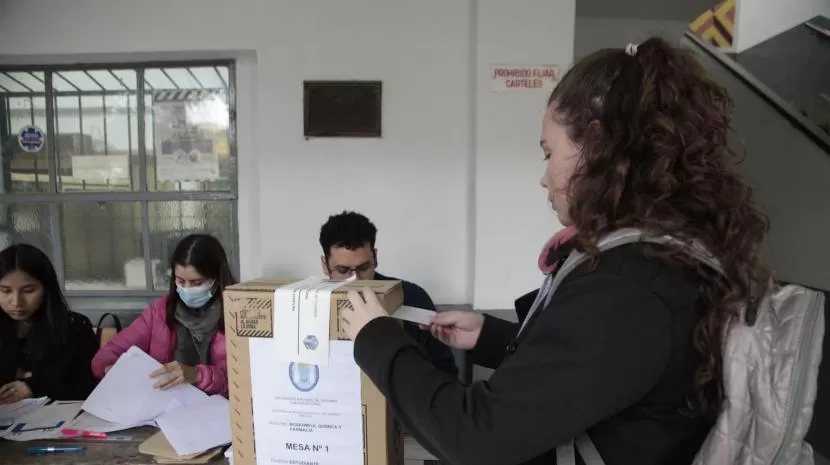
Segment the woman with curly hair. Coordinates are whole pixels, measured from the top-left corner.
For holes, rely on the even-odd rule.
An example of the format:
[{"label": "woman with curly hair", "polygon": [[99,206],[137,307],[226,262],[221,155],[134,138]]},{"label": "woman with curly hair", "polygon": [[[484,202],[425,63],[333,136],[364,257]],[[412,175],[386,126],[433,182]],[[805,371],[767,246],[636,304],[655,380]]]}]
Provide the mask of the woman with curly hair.
[{"label": "woman with curly hair", "polygon": [[[567,275],[548,304],[534,312],[519,335],[519,325],[471,312],[450,311],[437,315],[430,327],[434,335],[448,345],[469,351],[475,362],[496,369],[490,380],[463,385],[437,370],[369,292],[350,294],[354,310],[343,313],[359,365],[385,395],[398,417],[418,441],[445,463],[459,465],[553,464],[556,448],[586,431],[606,465],[689,464],[711,428],[723,402],[722,337],[739,310],[739,305],[763,293],[768,274],[761,261],[759,250],[768,228],[766,219],[755,204],[749,187],[735,172],[736,157],[726,143],[732,105],[726,91],[711,80],[691,53],[655,37],[638,46],[598,51],[577,63],[563,78],[550,97],[543,124],[541,145],[547,165],[541,183],[562,224],[568,226],[546,245],[538,262],[545,273],[555,273],[557,265],[575,248],[594,258]],[[629,227],[700,243],[723,264],[725,278],[703,267],[679,246],[632,244],[598,252],[597,239],[616,230]],[[517,300],[517,311],[523,319],[532,296]]]}]

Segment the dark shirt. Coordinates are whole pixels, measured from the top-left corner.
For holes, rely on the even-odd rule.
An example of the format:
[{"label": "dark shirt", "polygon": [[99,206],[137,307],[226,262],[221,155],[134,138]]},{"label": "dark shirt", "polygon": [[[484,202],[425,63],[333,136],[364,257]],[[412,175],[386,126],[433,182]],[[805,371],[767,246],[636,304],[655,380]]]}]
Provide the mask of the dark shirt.
[{"label": "dark shirt", "polygon": [[[35,397],[46,396],[54,400],[85,400],[97,384],[97,380],[93,375],[91,369],[91,361],[98,349],[98,342],[91,323],[87,317],[74,312],[69,312],[68,318],[67,337],[65,346],[48,351],[41,360],[33,360],[29,355],[29,345],[33,342],[27,337],[19,338],[15,333],[13,322],[5,322],[0,339],[0,350],[3,354],[3,362],[0,368],[0,386],[16,380],[26,382]],[[19,372],[30,375],[22,378],[17,377]]]},{"label": "dark shirt", "polygon": [[[453,353],[450,348],[432,336],[429,331],[421,330],[418,325],[407,321],[403,321],[403,328],[407,334],[421,345],[426,351],[428,357],[440,370],[456,378],[458,377],[458,370]],[[421,287],[409,281],[400,280],[402,284],[404,298],[403,305],[436,311],[436,307],[427,292]],[[375,273],[375,280],[399,280],[398,278],[390,277]]]},{"label": "dark shirt", "polygon": [[688,415],[683,411],[700,359],[693,345],[693,330],[699,319],[697,278],[645,255],[639,245],[627,245],[603,252],[593,269],[589,262],[568,274],[546,307],[534,313],[517,341],[518,324],[487,316],[472,358],[480,364],[497,369],[489,380],[466,385],[432,367],[412,342],[395,334],[404,331],[390,318],[377,318],[364,327],[355,340],[355,360],[384,394],[397,417],[418,442],[445,463],[455,465],[549,465],[555,463],[554,448],[587,431],[607,465],[689,465],[714,422]]}]

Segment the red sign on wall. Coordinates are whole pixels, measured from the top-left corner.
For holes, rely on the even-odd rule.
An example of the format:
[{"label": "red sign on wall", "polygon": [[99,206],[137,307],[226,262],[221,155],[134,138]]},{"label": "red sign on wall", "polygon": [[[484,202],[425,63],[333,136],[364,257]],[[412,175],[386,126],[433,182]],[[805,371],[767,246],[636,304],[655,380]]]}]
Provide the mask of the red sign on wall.
[{"label": "red sign on wall", "polygon": [[559,78],[560,71],[558,66],[550,65],[532,65],[528,66],[506,65],[493,65],[491,72],[492,91],[512,91],[533,90],[551,92]]}]

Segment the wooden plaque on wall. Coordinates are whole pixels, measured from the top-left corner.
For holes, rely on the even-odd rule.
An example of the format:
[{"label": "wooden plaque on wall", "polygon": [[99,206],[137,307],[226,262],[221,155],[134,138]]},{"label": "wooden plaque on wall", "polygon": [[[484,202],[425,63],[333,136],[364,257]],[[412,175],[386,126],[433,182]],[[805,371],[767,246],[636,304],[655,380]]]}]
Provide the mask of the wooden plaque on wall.
[{"label": "wooden plaque on wall", "polygon": [[382,101],[382,88],[381,81],[304,81],[304,137],[381,137]]}]

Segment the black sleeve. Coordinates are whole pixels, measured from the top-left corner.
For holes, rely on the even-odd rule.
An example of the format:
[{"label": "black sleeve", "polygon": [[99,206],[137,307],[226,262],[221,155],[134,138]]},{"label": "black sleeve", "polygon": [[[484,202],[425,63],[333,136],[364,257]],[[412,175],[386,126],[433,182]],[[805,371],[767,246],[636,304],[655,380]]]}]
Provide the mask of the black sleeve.
[{"label": "black sleeve", "polygon": [[489,315],[485,315],[485,320],[475,348],[469,352],[472,363],[493,369],[497,368],[501,364],[507,353],[507,346],[515,337],[518,331],[519,325],[508,321],[493,317]]},{"label": "black sleeve", "polygon": [[[454,377],[458,378],[458,369],[452,349],[432,336],[429,331],[421,330],[417,325],[410,322],[404,322],[404,327],[407,333],[422,345],[430,360],[442,371]],[[404,293],[404,304],[429,310],[437,311],[437,309],[427,292],[421,287],[409,282],[405,282]]]},{"label": "black sleeve", "polygon": [[442,371],[454,377],[458,377],[458,368],[455,362],[455,358],[450,348],[432,336],[429,331],[421,330],[416,324],[405,321],[403,323],[404,328],[409,335],[421,344],[428,358]]},{"label": "black sleeve", "polygon": [[91,361],[98,349],[98,342],[90,321],[85,317],[79,314],[73,314],[69,321],[67,345],[67,353],[55,358],[55,363],[46,364],[33,372],[31,377],[25,380],[33,392],[33,397],[47,396],[54,400],[85,400],[96,386],[98,381],[92,374]]},{"label": "black sleeve", "polygon": [[658,380],[664,368],[670,348],[669,313],[659,299],[645,289],[635,287],[618,275],[590,273],[565,281],[550,303],[534,320],[513,354],[507,357],[489,380],[465,386],[441,373],[421,356],[408,338],[389,337],[390,333],[403,330],[389,317],[372,320],[355,339],[355,359],[362,369],[384,394],[398,417],[420,442],[443,462],[459,465],[500,465],[521,463],[546,453],[604,419],[621,411],[642,398]]},{"label": "black sleeve", "polygon": [[[486,315],[477,346],[469,353],[472,363],[493,369],[497,368],[502,362],[507,353],[507,347],[517,335],[520,325]],[[516,299],[514,303],[518,321],[523,323],[539,291],[538,289]]]},{"label": "black sleeve", "polygon": [[12,324],[10,320],[0,320],[0,355],[0,385],[1,387],[8,383],[16,380],[17,372],[17,364],[20,357],[18,340]]}]

